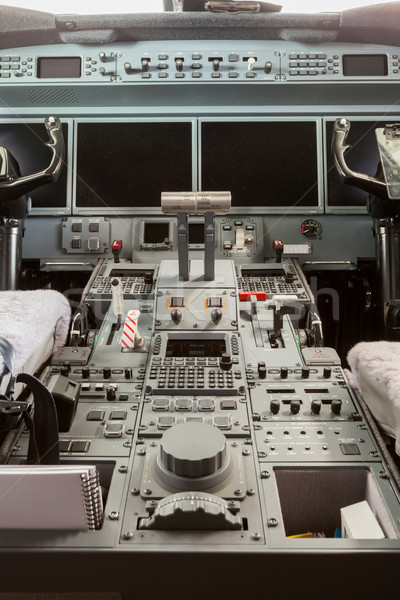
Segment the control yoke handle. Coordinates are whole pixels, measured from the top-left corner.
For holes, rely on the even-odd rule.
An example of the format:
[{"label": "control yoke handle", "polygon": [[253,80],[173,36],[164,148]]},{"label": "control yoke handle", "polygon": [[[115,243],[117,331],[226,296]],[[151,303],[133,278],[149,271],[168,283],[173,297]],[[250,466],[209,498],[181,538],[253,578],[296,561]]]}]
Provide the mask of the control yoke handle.
[{"label": "control yoke handle", "polygon": [[9,152],[4,148],[0,148],[0,201],[14,200],[45,184],[57,181],[61,172],[65,156],[65,146],[60,119],[58,117],[50,116],[45,119],[44,123],[49,135],[49,142],[45,144],[52,150],[52,156],[49,166],[44,170],[37,173],[25,176],[19,176],[18,171],[15,167],[15,160]]},{"label": "control yoke handle", "polygon": [[388,193],[385,181],[380,181],[378,178],[357,172],[350,169],[347,164],[344,156],[347,150],[350,146],[346,143],[348,134],[352,125],[349,120],[344,118],[339,118],[334,122],[332,145],[332,151],[335,164],[340,176],[344,183],[355,186],[381,199],[388,199]]}]

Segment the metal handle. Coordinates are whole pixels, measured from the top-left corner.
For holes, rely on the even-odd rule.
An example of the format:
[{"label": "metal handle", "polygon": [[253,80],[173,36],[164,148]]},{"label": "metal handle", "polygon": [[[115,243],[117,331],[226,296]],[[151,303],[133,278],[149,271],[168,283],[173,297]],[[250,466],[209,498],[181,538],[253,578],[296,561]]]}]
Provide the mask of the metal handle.
[{"label": "metal handle", "polygon": [[65,146],[60,119],[57,117],[50,116],[45,119],[44,123],[49,135],[49,141],[46,145],[52,150],[52,157],[49,166],[44,170],[40,172],[26,176],[20,177],[11,176],[0,182],[0,200],[10,200],[19,198],[44,184],[57,181],[60,175],[65,156]]},{"label": "metal handle", "polygon": [[351,127],[350,121],[344,118],[340,118],[335,121],[333,130],[332,151],[335,165],[344,183],[355,186],[377,197],[384,199],[388,198],[386,183],[380,180],[375,177],[353,171],[348,167],[344,156],[347,150],[350,146],[346,143],[348,134]]}]

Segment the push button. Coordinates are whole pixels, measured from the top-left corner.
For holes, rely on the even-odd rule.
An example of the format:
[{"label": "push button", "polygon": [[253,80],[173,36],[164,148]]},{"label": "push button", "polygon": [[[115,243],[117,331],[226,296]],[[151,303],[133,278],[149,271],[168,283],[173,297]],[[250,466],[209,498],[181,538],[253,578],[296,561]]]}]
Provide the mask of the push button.
[{"label": "push button", "polygon": [[90,441],[83,440],[81,441],[73,441],[71,445],[71,450],[72,452],[87,453],[90,447]]}]

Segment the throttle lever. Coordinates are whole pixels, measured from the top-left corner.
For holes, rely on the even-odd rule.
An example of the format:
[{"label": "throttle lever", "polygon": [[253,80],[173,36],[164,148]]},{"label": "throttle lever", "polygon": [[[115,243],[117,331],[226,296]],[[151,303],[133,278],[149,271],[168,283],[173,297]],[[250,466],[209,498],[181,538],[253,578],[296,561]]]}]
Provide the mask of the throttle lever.
[{"label": "throttle lever", "polygon": [[15,159],[4,148],[1,156],[2,160],[0,183],[0,201],[12,200],[17,199],[44,184],[57,181],[60,175],[65,156],[65,146],[60,119],[57,117],[50,116],[45,119],[44,123],[49,135],[49,142],[45,144],[52,150],[52,157],[49,166],[45,169],[37,173],[26,176],[18,176],[18,172],[15,166]]},{"label": "throttle lever", "polygon": [[350,146],[346,143],[348,134],[351,127],[351,123],[348,119],[340,118],[335,121],[333,129],[332,152],[335,164],[340,176],[344,183],[355,186],[373,195],[382,199],[388,199],[386,183],[375,177],[357,172],[350,169],[346,162],[344,155]]}]

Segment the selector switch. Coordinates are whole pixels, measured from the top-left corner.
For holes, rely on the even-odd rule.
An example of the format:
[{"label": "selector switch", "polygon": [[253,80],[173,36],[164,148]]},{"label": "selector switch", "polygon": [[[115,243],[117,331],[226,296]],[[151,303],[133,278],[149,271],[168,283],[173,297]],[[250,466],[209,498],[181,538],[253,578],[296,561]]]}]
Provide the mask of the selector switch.
[{"label": "selector switch", "polygon": [[274,415],[278,414],[280,410],[280,401],[276,399],[272,399],[270,403],[270,412]]},{"label": "selector switch", "polygon": [[339,399],[333,399],[331,403],[331,409],[332,413],[336,415],[340,415],[342,407],[342,401]]},{"label": "selector switch", "polygon": [[130,368],[125,368],[124,373],[125,380],[126,379],[132,379],[132,369]]},{"label": "selector switch", "polygon": [[331,376],[332,372],[332,368],[330,367],[324,367],[323,372],[323,378],[325,379],[329,379]]},{"label": "selector switch", "polygon": [[301,404],[300,400],[292,400],[290,403],[290,410],[293,415],[297,415],[299,413]]},{"label": "selector switch", "polygon": [[71,366],[67,361],[60,369],[60,374],[63,376],[68,377],[71,370]]},{"label": "selector switch", "polygon": [[82,370],[82,376],[84,379],[88,379],[90,376],[90,369],[87,367],[83,367]]},{"label": "selector switch", "polygon": [[104,379],[110,379],[111,377],[111,368],[109,367],[104,367],[103,370],[103,375]]},{"label": "selector switch", "polygon": [[311,412],[316,415],[319,415],[321,410],[321,404],[322,406],[321,400],[313,400],[311,404]]},{"label": "selector switch", "polygon": [[286,367],[281,367],[280,372],[280,378],[283,379],[287,379],[288,377],[288,368]]},{"label": "selector switch", "polygon": [[310,368],[308,366],[304,366],[302,369],[301,375],[303,379],[308,379],[310,375]]},{"label": "selector switch", "polygon": [[184,60],[183,58],[175,58],[175,61],[176,69],[179,73],[180,72],[183,70],[183,66]]},{"label": "selector switch", "polygon": [[115,401],[116,399],[116,390],[114,386],[108,386],[106,389],[106,396],[108,401]]},{"label": "selector switch", "polygon": [[266,379],[267,371],[265,362],[259,362],[258,365],[258,375],[260,379]]}]

